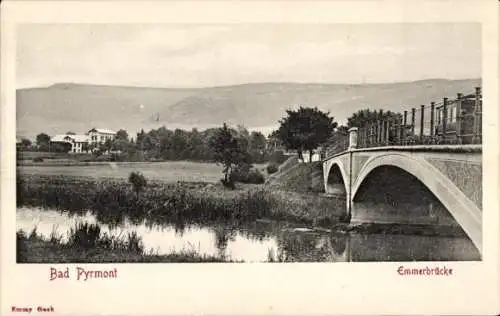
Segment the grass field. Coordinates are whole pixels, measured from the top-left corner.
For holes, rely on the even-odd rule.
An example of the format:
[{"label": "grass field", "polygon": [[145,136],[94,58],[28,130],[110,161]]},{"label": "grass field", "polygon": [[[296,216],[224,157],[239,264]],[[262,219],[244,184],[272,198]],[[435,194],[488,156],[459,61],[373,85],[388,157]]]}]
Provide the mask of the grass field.
[{"label": "grass field", "polygon": [[[182,161],[171,161],[167,162],[131,162],[101,163],[93,165],[77,166],[22,166],[18,167],[18,171],[24,175],[53,175],[82,176],[98,178],[109,178],[126,179],[132,171],[140,171],[147,179],[170,182],[184,181],[189,182],[218,182],[222,177],[222,167],[212,163],[202,163]],[[259,169],[263,169],[265,165],[255,165]]]}]

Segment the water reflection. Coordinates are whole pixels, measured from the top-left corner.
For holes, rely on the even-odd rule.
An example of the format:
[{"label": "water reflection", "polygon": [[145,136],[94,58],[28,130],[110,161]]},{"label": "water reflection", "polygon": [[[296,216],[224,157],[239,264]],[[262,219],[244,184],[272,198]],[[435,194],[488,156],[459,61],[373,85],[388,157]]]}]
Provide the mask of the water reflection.
[{"label": "water reflection", "polygon": [[[480,260],[479,254],[470,240],[465,237],[434,237],[372,234],[368,235],[356,234],[344,234],[296,228],[285,224],[258,221],[244,227],[238,227],[216,224],[205,227],[182,224],[160,225],[144,221],[138,223],[127,219],[112,225],[101,224],[102,231],[114,235],[126,234],[134,230],[142,238],[145,247],[161,254],[185,250],[195,250],[201,254],[222,256],[229,259],[248,262],[315,262],[322,261],[337,262],[360,261],[395,261]],[[63,241],[67,240],[64,234],[79,221],[86,221],[92,223],[101,221],[89,213],[72,216],[55,211],[24,208],[18,208],[17,213],[17,228],[30,232],[35,226],[38,233],[48,237],[54,230],[64,236]]]},{"label": "water reflection", "polygon": [[278,247],[275,261],[290,262],[330,261],[331,262],[343,262],[348,261],[349,256],[347,250],[347,245],[349,241],[349,236],[345,235],[341,236],[333,234],[317,233],[312,232],[308,233],[286,232],[278,235]]}]

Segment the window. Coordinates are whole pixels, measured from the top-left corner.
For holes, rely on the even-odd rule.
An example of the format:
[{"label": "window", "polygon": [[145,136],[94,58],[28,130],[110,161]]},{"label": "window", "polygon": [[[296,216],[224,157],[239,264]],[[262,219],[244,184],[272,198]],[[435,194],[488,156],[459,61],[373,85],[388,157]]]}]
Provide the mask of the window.
[{"label": "window", "polygon": [[449,121],[453,123],[454,122],[456,122],[456,106],[452,106],[451,108],[450,106],[450,116]]}]

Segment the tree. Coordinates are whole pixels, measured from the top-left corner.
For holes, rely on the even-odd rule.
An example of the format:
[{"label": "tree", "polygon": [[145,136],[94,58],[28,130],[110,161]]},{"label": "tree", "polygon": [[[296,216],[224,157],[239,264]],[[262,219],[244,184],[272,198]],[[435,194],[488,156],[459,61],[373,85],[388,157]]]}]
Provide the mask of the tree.
[{"label": "tree", "polygon": [[[352,114],[348,119],[348,128],[355,127],[362,129],[374,124],[377,124],[378,121],[383,121],[394,120],[398,121],[402,118],[401,114],[390,111],[363,109]],[[390,129],[388,137],[389,141],[393,141],[396,136],[396,130]]]},{"label": "tree", "polygon": [[234,184],[233,180],[231,176],[234,168],[245,163],[248,163],[249,157],[246,147],[242,145],[242,139],[237,136],[235,131],[228,128],[227,124],[225,122],[221,128],[217,129],[215,133],[210,140],[210,146],[213,151],[213,156],[215,161],[222,164],[223,166],[224,179],[222,181],[224,185],[233,188]]},{"label": "tree", "polygon": [[371,124],[377,123],[378,120],[398,119],[401,115],[397,113],[391,111],[375,110],[366,109],[362,109],[352,114],[348,119],[347,128],[355,127],[359,128],[363,128]]},{"label": "tree", "polygon": [[22,138],[21,141],[21,148],[24,149],[28,149],[31,145],[32,144],[30,140],[26,138]]},{"label": "tree", "polygon": [[272,131],[268,136],[267,140],[267,144],[266,147],[268,151],[274,151],[278,148],[283,146],[282,142],[279,137],[279,129]]},{"label": "tree", "polygon": [[144,143],[146,135],[146,134],[142,128],[140,132],[136,134],[136,142],[135,142],[137,150],[139,150],[141,153],[142,156],[144,149]]},{"label": "tree", "polygon": [[250,135],[250,142],[249,140],[251,150],[264,151],[266,147],[266,139],[264,135],[260,132],[256,131],[252,131]]},{"label": "tree", "polygon": [[63,142],[54,142],[51,146],[51,151],[53,152],[64,153],[68,153],[71,149],[71,144]]},{"label": "tree", "polygon": [[89,149],[90,151],[91,145],[90,147],[89,143],[83,143],[82,146],[82,151],[86,153],[88,153]]},{"label": "tree", "polygon": [[104,143],[99,145],[99,150],[103,153],[109,152],[111,150],[113,143],[111,139],[106,139]]},{"label": "tree", "polygon": [[175,159],[182,159],[186,158],[185,156],[185,152],[188,148],[188,133],[180,129],[175,129],[175,130],[170,140],[171,149],[173,150],[174,158]]},{"label": "tree", "polygon": [[112,141],[111,148],[114,152],[115,151],[125,152],[128,151],[129,147],[132,147],[132,145],[129,141],[118,138],[116,138]]},{"label": "tree", "polygon": [[198,160],[203,159],[202,154],[203,156],[203,147],[204,145],[202,136],[199,131],[195,128],[194,127],[189,135],[188,144],[188,152],[189,158],[193,159],[194,160]]},{"label": "tree", "polygon": [[264,135],[260,132],[256,131],[252,131],[249,137],[249,151],[251,155],[254,162],[262,162],[264,158],[266,147],[266,139]]},{"label": "tree", "polygon": [[137,200],[139,197],[140,192],[144,189],[144,188],[147,184],[147,181],[145,177],[139,172],[131,172],[128,179],[129,183],[131,183],[136,194]]},{"label": "tree", "polygon": [[36,143],[39,148],[43,151],[48,151],[50,147],[50,140],[51,140],[50,136],[44,133],[41,133],[36,136]]},{"label": "tree", "polygon": [[323,112],[316,108],[300,107],[297,111],[287,110],[287,117],[280,119],[280,126],[278,130],[278,134],[279,138],[287,149],[291,149],[296,150],[300,159],[302,159],[302,152],[305,150],[309,151],[310,161],[312,161],[313,151],[326,142],[331,136],[338,124],[334,122],[334,118],[329,116],[329,112]]},{"label": "tree", "polygon": [[348,132],[349,128],[347,126],[343,125],[336,127],[336,132],[337,132],[343,135],[348,135]]},{"label": "tree", "polygon": [[65,135],[75,135],[77,134],[71,131],[69,131],[65,133],[67,134]]},{"label": "tree", "polygon": [[116,135],[115,139],[119,140],[123,140],[128,141],[128,135],[127,131],[126,131],[122,129],[120,129],[116,134]]}]

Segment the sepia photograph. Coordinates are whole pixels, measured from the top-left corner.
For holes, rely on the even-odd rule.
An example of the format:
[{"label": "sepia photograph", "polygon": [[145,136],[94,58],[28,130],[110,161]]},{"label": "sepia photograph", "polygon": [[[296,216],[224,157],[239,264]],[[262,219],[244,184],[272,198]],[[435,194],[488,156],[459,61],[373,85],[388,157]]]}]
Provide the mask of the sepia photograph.
[{"label": "sepia photograph", "polygon": [[16,78],[16,254],[18,263],[272,262],[455,261],[481,261],[482,233],[482,154],[481,25],[477,23],[423,23],[306,25],[266,24],[225,25],[107,24],[24,24],[17,27]]},{"label": "sepia photograph", "polygon": [[417,2],[393,0],[247,1],[6,1],[1,10],[0,225],[0,315],[9,315],[291,315],[498,315],[500,307],[499,125],[500,2],[492,0],[422,0]]}]

